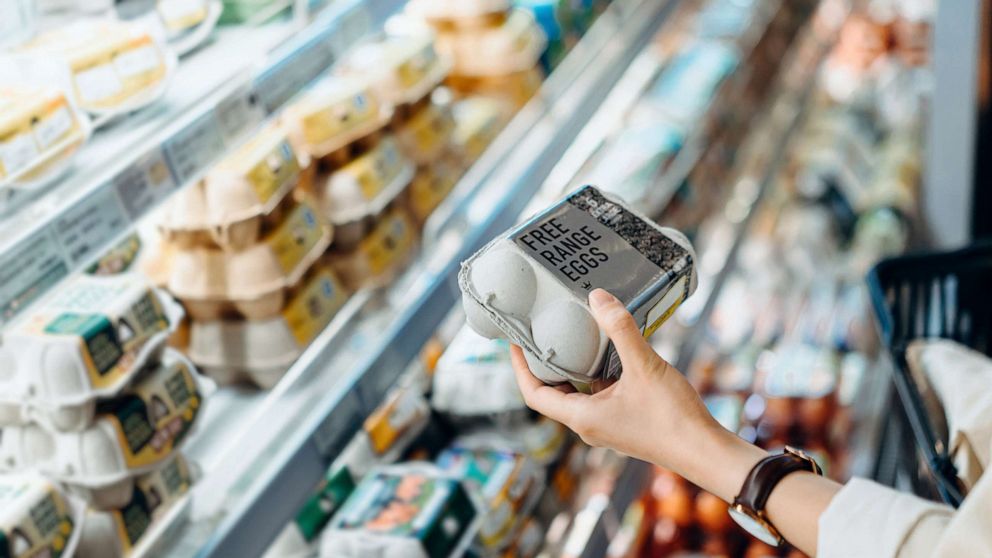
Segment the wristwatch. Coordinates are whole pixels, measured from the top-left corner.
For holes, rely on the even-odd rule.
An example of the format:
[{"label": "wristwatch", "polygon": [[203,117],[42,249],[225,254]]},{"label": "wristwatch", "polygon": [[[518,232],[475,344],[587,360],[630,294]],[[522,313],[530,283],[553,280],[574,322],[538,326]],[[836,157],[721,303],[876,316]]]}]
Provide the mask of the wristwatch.
[{"label": "wristwatch", "polygon": [[739,494],[735,498],[728,510],[731,517],[746,531],[763,542],[772,546],[780,546],[785,540],[768,519],[764,509],[772,490],[785,476],[798,471],[807,471],[822,476],[822,471],[815,461],[803,451],[786,446],[783,453],[767,457],[758,462],[751,470],[745,480]]}]

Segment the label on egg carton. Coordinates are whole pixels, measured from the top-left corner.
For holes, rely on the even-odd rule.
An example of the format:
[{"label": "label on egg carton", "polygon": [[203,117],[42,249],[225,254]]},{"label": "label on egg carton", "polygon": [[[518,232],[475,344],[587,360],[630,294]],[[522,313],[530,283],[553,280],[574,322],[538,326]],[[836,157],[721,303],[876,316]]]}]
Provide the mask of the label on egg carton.
[{"label": "label on egg carton", "polygon": [[[690,244],[680,233],[657,225],[625,206],[622,201],[605,195],[587,185],[521,225],[503,234],[465,262],[458,277],[470,326],[485,337],[506,337],[525,348],[533,373],[550,384],[571,381],[580,385],[619,378],[622,364],[612,344],[598,328],[588,311],[587,298],[592,289],[603,288],[618,298],[629,310],[645,338],[651,335],[695,289],[694,253]],[[571,327],[562,330],[554,324],[565,319]]]},{"label": "label on egg carton", "polygon": [[23,477],[11,476],[0,479],[0,558],[28,558],[42,556],[53,558],[72,556],[79,531],[78,511],[48,482],[39,477],[27,476]]}]

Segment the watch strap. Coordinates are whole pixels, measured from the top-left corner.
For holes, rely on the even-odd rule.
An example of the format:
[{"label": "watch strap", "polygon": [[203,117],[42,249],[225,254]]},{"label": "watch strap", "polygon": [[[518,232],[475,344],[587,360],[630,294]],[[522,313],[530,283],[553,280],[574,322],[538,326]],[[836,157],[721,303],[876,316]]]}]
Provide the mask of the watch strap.
[{"label": "watch strap", "polygon": [[772,491],[785,476],[798,471],[804,471],[820,474],[819,468],[811,458],[800,452],[787,447],[784,453],[766,457],[757,463],[750,471],[743,484],[740,492],[733,502],[756,512],[763,511]]}]

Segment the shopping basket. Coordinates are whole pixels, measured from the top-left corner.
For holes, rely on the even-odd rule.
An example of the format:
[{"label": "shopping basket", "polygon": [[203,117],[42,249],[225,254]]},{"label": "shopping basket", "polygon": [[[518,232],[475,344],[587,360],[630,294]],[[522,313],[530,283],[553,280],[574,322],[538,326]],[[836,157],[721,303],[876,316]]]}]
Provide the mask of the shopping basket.
[{"label": "shopping basket", "polygon": [[919,450],[920,472],[926,475],[936,494],[948,504],[958,506],[965,495],[948,450],[946,425],[940,406],[924,378],[914,376],[907,366],[905,352],[907,345],[918,337],[938,337],[951,339],[988,355],[992,352],[992,243],[982,243],[955,251],[901,256],[882,261],[869,272],[867,280],[881,335],[891,353],[894,363],[894,382],[903,413],[899,413],[908,423]]}]

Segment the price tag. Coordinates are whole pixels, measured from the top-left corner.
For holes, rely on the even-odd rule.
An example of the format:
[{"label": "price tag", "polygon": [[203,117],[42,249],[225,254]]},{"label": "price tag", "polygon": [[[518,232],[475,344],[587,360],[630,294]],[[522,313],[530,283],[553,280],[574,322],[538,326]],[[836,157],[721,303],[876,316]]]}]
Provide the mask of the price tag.
[{"label": "price tag", "polygon": [[257,127],[263,121],[265,114],[263,109],[255,98],[250,84],[246,84],[222,101],[215,107],[214,112],[224,140],[229,147],[237,143],[238,139],[247,132]]},{"label": "price tag", "polygon": [[51,229],[46,228],[37,232],[20,242],[11,250],[0,257],[0,319],[8,321],[19,313],[28,305],[69,274],[69,268],[63,257],[59,244],[53,235]]},{"label": "price tag", "polygon": [[117,193],[118,197],[131,220],[136,221],[150,209],[169,196],[176,187],[162,151],[156,149],[137,160],[113,179],[114,187]]},{"label": "price tag", "polygon": [[273,113],[281,107],[293,96],[324,71],[332,65],[334,59],[329,43],[319,35],[297,51],[270,68],[256,79],[255,88],[256,96],[269,114]]},{"label": "price tag", "polygon": [[71,266],[78,266],[92,258],[126,229],[129,223],[114,189],[106,187],[71,208],[54,222],[54,231]]},{"label": "price tag", "polygon": [[330,44],[332,55],[339,57],[362,38],[369,33],[372,27],[372,17],[365,5],[356,5],[337,19],[336,25],[326,32],[330,36],[324,39],[325,44]]},{"label": "price tag", "polygon": [[337,457],[351,438],[361,427],[367,413],[363,412],[361,401],[354,390],[350,390],[344,394],[343,398],[315,431],[313,435],[314,442],[323,456],[330,457]]},{"label": "price tag", "polygon": [[194,178],[225,151],[225,145],[216,119],[212,111],[202,116],[167,141],[164,146],[167,161],[177,184],[182,185],[190,181]]}]

